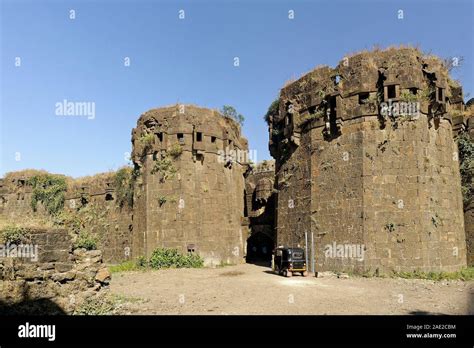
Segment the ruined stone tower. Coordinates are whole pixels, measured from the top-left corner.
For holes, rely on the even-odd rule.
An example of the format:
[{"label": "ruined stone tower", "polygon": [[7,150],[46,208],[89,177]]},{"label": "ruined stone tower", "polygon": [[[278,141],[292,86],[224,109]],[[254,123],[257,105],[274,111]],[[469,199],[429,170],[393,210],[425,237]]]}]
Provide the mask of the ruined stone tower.
[{"label": "ruined stone tower", "polygon": [[149,256],[155,248],[162,247],[176,248],[182,252],[195,252],[203,257],[206,265],[242,262],[246,232],[242,226],[244,210],[244,173],[247,167],[245,155],[239,156],[247,152],[247,140],[241,136],[240,126],[233,120],[223,116],[216,111],[189,105],[177,105],[150,110],[141,116],[132,132],[133,151],[132,156],[137,175],[135,187],[133,226],[133,254]]},{"label": "ruined stone tower", "polygon": [[[320,67],[283,88],[280,94],[279,111],[272,116],[269,123],[271,155],[276,159],[277,208],[276,212],[277,242],[284,245],[305,245],[305,233],[314,236],[316,270],[365,271],[405,271],[418,269],[424,271],[452,271],[466,265],[466,248],[458,157],[452,131],[452,114],[462,106],[462,88],[448,77],[448,73],[440,60],[432,56],[425,56],[416,49],[404,48],[360,53],[343,59],[336,68]],[[362,247],[362,255],[354,253],[356,245]]]}]

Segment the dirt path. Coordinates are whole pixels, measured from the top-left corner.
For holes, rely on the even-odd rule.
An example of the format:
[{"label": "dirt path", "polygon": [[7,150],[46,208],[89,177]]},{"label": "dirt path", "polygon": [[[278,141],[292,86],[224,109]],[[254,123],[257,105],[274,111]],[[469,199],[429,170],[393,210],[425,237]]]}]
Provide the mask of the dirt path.
[{"label": "dirt path", "polygon": [[365,314],[415,314],[419,313],[442,314],[474,314],[474,282],[450,281],[437,282],[425,280],[366,278],[353,277],[346,279],[340,279],[334,276],[328,276],[321,278],[296,276],[291,278],[285,278],[271,273],[269,268],[247,264],[214,269],[179,269],[139,272],[129,272],[114,274],[110,287],[112,293],[142,300],[130,304],[127,313],[134,314]]}]

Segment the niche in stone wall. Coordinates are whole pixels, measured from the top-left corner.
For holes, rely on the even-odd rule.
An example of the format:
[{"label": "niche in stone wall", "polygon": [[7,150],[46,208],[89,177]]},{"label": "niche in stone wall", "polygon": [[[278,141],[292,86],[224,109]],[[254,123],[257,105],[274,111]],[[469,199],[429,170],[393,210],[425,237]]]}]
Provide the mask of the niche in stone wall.
[{"label": "niche in stone wall", "polygon": [[388,85],[384,87],[384,100],[387,101],[390,99],[395,99],[399,97],[398,95],[399,93],[399,86],[394,84],[392,85]]},{"label": "niche in stone wall", "polygon": [[88,197],[82,196],[81,195],[80,202],[82,206],[86,206],[89,202],[90,201],[86,198]]},{"label": "niche in stone wall", "polygon": [[341,133],[340,129],[337,124],[337,103],[336,96],[333,96],[328,98],[328,103],[329,117],[330,129],[331,137],[333,138],[339,136]]},{"label": "niche in stone wall", "polygon": [[370,93],[368,92],[362,92],[364,93],[359,93],[359,100],[358,98],[359,105],[362,105],[367,103],[368,102]]},{"label": "niche in stone wall", "polygon": [[197,150],[193,150],[193,158],[194,162],[200,162],[202,166],[204,162],[204,155],[201,151]]},{"label": "niche in stone wall", "polygon": [[445,89],[440,87],[437,87],[436,90],[436,101],[439,103],[444,103],[445,101]]},{"label": "niche in stone wall", "polygon": [[410,88],[409,87],[409,92],[413,95],[417,95],[418,93],[418,88],[414,87]]},{"label": "niche in stone wall", "polygon": [[184,138],[184,134],[182,133],[177,133],[177,139],[180,144],[184,144],[185,143]]},{"label": "niche in stone wall", "polygon": [[111,193],[107,193],[105,196],[105,200],[107,201],[111,201],[114,200],[113,195]]}]

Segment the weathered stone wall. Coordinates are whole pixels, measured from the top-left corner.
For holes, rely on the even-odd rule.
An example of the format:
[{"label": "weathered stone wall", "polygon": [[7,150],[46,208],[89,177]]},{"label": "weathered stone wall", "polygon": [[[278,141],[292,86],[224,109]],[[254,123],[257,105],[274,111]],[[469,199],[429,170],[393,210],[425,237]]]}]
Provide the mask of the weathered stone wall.
[{"label": "weathered stone wall", "polygon": [[[31,187],[27,183],[28,177],[25,177],[19,178],[12,178],[0,179],[0,214],[11,219],[20,219],[25,216],[32,214],[31,201],[32,191]],[[38,214],[45,214],[45,210],[41,207],[39,207]]]},{"label": "weathered stone wall", "polygon": [[264,161],[251,168],[245,175],[245,215],[249,228],[249,237],[247,240],[247,261],[257,260],[271,256],[271,252],[275,247],[276,240],[275,229],[275,207],[276,193],[274,187],[274,178],[275,174],[274,161]]},{"label": "weathered stone wall", "polygon": [[97,181],[90,185],[71,188],[67,193],[65,208],[70,211],[73,211],[88,206],[91,211],[91,219],[90,229],[92,233],[96,233],[99,238],[98,249],[102,250],[104,262],[111,263],[117,263],[131,259],[132,237],[132,208],[126,205],[122,207],[119,206],[112,180],[106,180],[104,181]]},{"label": "weathered stone wall", "polygon": [[[472,196],[469,198],[465,197],[464,202],[464,219],[466,235],[467,265],[474,266],[474,203]],[[468,108],[460,107],[459,108],[460,113],[455,117],[453,117],[453,131],[456,138],[462,134],[460,133],[468,134],[471,141],[474,141],[474,106],[469,106]]]},{"label": "weathered stone wall", "polygon": [[[97,235],[99,242],[97,247],[103,251],[104,262],[119,262],[130,259],[132,242],[132,208],[127,206],[121,207],[117,204],[113,180],[115,173],[111,172],[97,176],[80,179],[67,178],[68,187],[65,196],[64,210],[70,212],[76,212],[80,209],[87,207],[90,211],[90,216],[87,227],[90,232]],[[11,221],[24,222],[29,219],[35,219],[42,218],[45,222],[51,218],[41,203],[34,212],[31,205],[32,195],[32,187],[28,182],[34,174],[28,173],[23,175],[19,172],[11,175],[0,181],[0,215]],[[35,174],[41,171],[31,171]]]},{"label": "weathered stone wall", "polygon": [[102,263],[102,255],[100,250],[87,251],[83,249],[78,249],[73,251],[71,238],[67,230],[35,230],[29,231],[29,238],[21,243],[37,246],[37,253],[28,258],[20,258],[13,254],[0,257],[0,312],[6,314],[49,314],[72,313],[76,307],[81,305],[85,299],[98,295],[100,290],[110,281],[110,274]]},{"label": "weathered stone wall", "polygon": [[[456,98],[460,87],[452,87],[453,83],[439,61],[433,57],[423,57],[419,51],[412,49],[393,49],[385,51],[368,52],[345,58],[335,70],[327,67],[318,68],[281,90],[279,113],[270,117],[270,151],[276,159],[276,173],[278,190],[277,217],[278,244],[291,245],[305,245],[304,232],[312,232],[315,238],[317,270],[363,271],[456,270],[466,265],[466,249],[457,150],[452,133],[451,116],[459,102]],[[384,116],[381,110],[384,102],[420,103],[418,116]],[[364,253],[350,256],[346,254],[330,255],[334,247],[360,246]]]},{"label": "weathered stone wall", "polygon": [[246,228],[243,224],[244,202],[244,179],[243,174],[246,168],[246,158],[236,158],[232,161],[228,161],[222,156],[222,152],[239,151],[247,152],[247,142],[240,134],[240,127],[233,121],[221,115],[216,111],[187,105],[174,106],[151,110],[141,116],[132,134],[133,151],[132,158],[140,173],[135,189],[134,224],[133,228],[134,240],[133,251],[134,255],[149,255],[158,247],[176,248],[182,252],[196,252],[204,258],[206,265],[242,262],[244,243],[246,236]]}]

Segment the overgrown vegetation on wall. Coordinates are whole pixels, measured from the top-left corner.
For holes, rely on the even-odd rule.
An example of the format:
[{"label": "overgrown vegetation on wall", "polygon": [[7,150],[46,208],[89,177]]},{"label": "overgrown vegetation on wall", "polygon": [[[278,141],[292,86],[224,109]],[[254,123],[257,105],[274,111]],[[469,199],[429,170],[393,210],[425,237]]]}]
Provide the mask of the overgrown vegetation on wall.
[{"label": "overgrown vegetation on wall", "polygon": [[17,226],[13,225],[9,225],[7,226],[6,226],[0,230],[0,242],[5,243],[20,244],[28,241],[29,239],[29,234],[28,230],[22,227]]},{"label": "overgrown vegetation on wall", "polygon": [[33,187],[31,202],[32,209],[36,212],[38,202],[42,203],[49,214],[53,215],[56,214],[64,208],[65,194],[67,188],[66,179],[62,176],[50,174],[39,174],[41,175],[36,175],[29,179],[29,184]]},{"label": "overgrown vegetation on wall", "polygon": [[270,122],[270,117],[273,116],[277,115],[279,111],[279,107],[280,99],[278,98],[274,100],[269,107],[266,114],[264,115],[264,119],[267,124],[271,123]]},{"label": "overgrown vegetation on wall", "polygon": [[101,238],[105,238],[108,228],[110,224],[107,219],[107,211],[93,204],[89,204],[75,211],[63,211],[55,216],[53,221],[55,225],[61,226],[67,229],[72,234],[75,248],[84,248],[88,250],[92,250],[96,249],[101,241]]},{"label": "overgrown vegetation on wall", "polygon": [[180,144],[176,143],[175,142],[167,151],[167,152],[171,157],[176,158],[177,158],[182,154],[183,150],[182,146]]},{"label": "overgrown vegetation on wall", "polygon": [[458,138],[458,143],[460,166],[461,180],[463,197],[463,201],[466,206],[471,201],[474,190],[473,182],[474,166],[474,145],[470,138],[469,134],[466,132],[460,134]]},{"label": "overgrown vegetation on wall", "polygon": [[117,203],[120,208],[127,206],[130,208],[133,207],[133,203],[134,185],[136,178],[139,174],[139,171],[134,170],[130,167],[123,167],[117,171],[114,177],[114,185]]},{"label": "overgrown vegetation on wall", "polygon": [[168,154],[164,158],[158,159],[155,160],[154,165],[151,171],[151,175],[157,173],[161,175],[161,181],[165,181],[168,179],[173,178],[177,171],[173,164],[172,160]]}]

